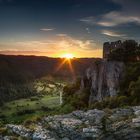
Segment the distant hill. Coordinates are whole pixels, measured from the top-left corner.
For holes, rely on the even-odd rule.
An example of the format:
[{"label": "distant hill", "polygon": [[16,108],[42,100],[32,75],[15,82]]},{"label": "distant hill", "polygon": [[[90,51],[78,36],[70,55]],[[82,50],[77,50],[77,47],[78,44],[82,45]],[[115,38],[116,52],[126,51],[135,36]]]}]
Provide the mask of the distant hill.
[{"label": "distant hill", "polygon": [[[65,59],[61,58],[52,58],[41,56],[23,56],[5,55],[0,55],[0,80],[3,76],[3,78],[11,73],[12,73],[13,76],[15,76],[19,73],[26,74],[30,74],[31,77],[31,75],[35,78],[39,78],[43,76],[49,75],[61,77],[67,77],[71,78],[72,74],[71,70],[70,70],[68,62],[65,62],[58,70],[58,68]],[[72,59],[71,61],[75,75],[78,76],[78,75],[82,75],[86,68],[90,66],[95,60],[98,60],[95,58],[74,58],[76,59]]]},{"label": "distant hill", "polygon": [[58,78],[63,80],[67,79],[71,80],[75,77],[81,76],[85,72],[86,68],[90,66],[97,59],[93,58],[76,58],[71,60],[71,65],[73,68],[73,72],[70,68],[70,64],[65,59],[59,58],[52,58],[40,56],[41,57],[35,56],[20,56],[4,55],[0,55],[0,103],[20,98],[32,96],[34,93],[35,95],[34,90],[32,86],[32,82],[36,79],[38,79],[46,76],[50,76],[54,78]]}]

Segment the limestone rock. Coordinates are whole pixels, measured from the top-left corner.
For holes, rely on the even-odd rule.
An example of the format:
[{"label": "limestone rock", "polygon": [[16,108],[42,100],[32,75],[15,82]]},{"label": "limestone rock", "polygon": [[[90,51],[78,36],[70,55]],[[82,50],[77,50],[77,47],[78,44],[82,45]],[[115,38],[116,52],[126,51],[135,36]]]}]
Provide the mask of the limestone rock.
[{"label": "limestone rock", "polygon": [[120,80],[123,78],[124,64],[123,62],[110,61],[102,60],[98,61],[100,62],[95,62],[91,67],[87,69],[86,73],[81,82],[81,90],[87,87],[89,87],[91,92],[89,100],[89,104],[93,103],[95,101],[100,101],[104,99],[104,97],[113,96],[117,95],[117,94],[119,87]]},{"label": "limestone rock", "polygon": [[30,130],[26,128],[21,125],[16,125],[8,124],[7,127],[9,129],[14,133],[15,133],[23,137],[26,137],[31,138],[32,136],[32,130]]},{"label": "limestone rock", "polygon": [[[15,134],[22,137],[33,140],[91,140],[122,140],[120,139],[127,140],[139,140],[140,138],[140,114],[135,112],[139,111],[140,107],[130,107],[126,109],[122,108],[113,109],[108,115],[108,113],[101,110],[93,109],[95,110],[82,111],[78,110],[66,115],[60,115],[44,117],[40,123],[36,122],[36,128],[33,130],[28,129],[21,125],[10,125],[12,124],[7,125],[7,129],[12,131]],[[1,135],[0,140],[11,140],[9,136],[2,136]]]}]

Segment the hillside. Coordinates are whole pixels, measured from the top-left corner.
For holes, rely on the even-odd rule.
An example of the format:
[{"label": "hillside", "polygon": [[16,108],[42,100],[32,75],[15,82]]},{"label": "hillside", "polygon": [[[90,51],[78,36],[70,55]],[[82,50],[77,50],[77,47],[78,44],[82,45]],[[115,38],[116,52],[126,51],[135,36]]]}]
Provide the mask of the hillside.
[{"label": "hillside", "polygon": [[[0,62],[1,68],[0,66],[1,75],[0,80],[3,76],[5,79],[5,76],[8,77],[8,75],[15,76],[18,74],[23,73],[28,74],[33,77],[38,78],[48,75],[71,78],[72,74],[69,68],[69,66],[67,62],[65,62],[63,66],[58,70],[57,69],[64,60],[63,58],[52,58],[40,56],[16,56],[0,55]],[[92,63],[92,62],[96,60],[95,58],[76,58],[71,60],[72,65],[76,76],[83,74],[83,73],[87,67],[89,67]],[[28,77],[27,75],[26,77]]]},{"label": "hillside", "polygon": [[58,80],[67,81],[67,80],[71,81],[75,79],[77,77],[82,75],[87,67],[88,67],[97,59],[92,58],[88,59],[89,58],[75,59],[71,60],[71,64],[73,68],[73,71],[72,71],[68,62],[64,59],[58,58],[54,58],[31,56],[16,56],[0,55],[0,96],[1,96],[0,100],[0,104],[1,104],[6,101],[9,101],[21,98],[26,98],[32,96],[36,94],[36,92],[33,85],[35,80],[43,77],[47,77],[52,80]]}]

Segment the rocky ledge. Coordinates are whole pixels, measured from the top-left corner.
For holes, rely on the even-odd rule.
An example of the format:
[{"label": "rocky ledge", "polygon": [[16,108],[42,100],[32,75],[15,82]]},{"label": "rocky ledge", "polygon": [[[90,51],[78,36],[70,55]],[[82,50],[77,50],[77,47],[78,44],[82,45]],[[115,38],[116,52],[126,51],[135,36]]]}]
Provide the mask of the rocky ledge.
[{"label": "rocky ledge", "polygon": [[[136,107],[120,108],[119,108],[112,110],[107,109],[103,110],[97,110],[97,109],[85,111],[75,111],[69,114],[44,117],[40,122],[36,122],[34,125],[34,129],[29,128],[22,125],[15,125],[9,124],[5,127],[10,131],[17,136],[23,137],[24,139],[39,140],[139,140],[140,138],[140,106],[134,106]],[[12,136],[1,136],[0,140],[12,140]]]}]

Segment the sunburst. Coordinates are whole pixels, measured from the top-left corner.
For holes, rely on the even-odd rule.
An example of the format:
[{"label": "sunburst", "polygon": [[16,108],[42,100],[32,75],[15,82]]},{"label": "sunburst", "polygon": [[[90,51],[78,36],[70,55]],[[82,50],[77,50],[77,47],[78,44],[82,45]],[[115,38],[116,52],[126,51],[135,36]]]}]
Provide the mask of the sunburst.
[{"label": "sunburst", "polygon": [[60,70],[63,66],[63,65],[68,64],[68,65],[73,77],[75,77],[75,74],[74,69],[72,64],[73,58],[74,60],[74,55],[72,54],[64,54],[64,56],[63,54],[61,58],[64,60],[60,63],[60,66],[59,64],[56,70],[56,72]]},{"label": "sunburst", "polygon": [[64,55],[63,53],[62,58],[70,59],[73,59],[74,57],[74,55],[69,53],[65,54]]}]

